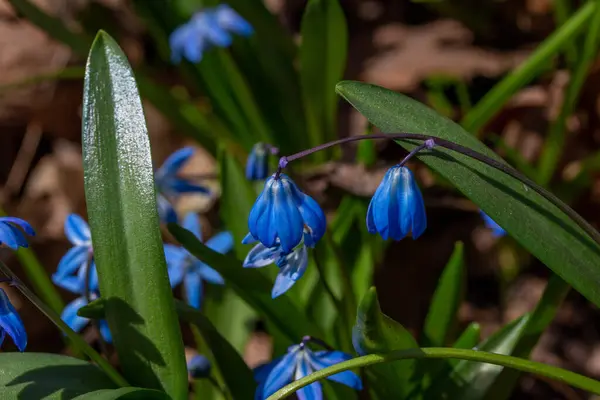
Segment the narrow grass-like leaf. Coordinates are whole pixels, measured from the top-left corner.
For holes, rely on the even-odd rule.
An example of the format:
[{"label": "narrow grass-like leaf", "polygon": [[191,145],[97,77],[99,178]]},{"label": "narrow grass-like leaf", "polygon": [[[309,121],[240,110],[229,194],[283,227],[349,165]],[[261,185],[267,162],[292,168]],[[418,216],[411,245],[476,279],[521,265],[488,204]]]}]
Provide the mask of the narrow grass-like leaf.
[{"label": "narrow grass-like leaf", "polygon": [[[400,324],[381,312],[377,296],[376,290],[373,286],[363,298],[358,308],[356,323],[352,331],[353,343],[356,350],[361,354],[387,353],[391,351],[412,348],[418,348],[418,344],[411,334]],[[418,383],[414,376],[416,364],[413,360],[400,363],[384,364],[374,366],[366,371],[366,374],[372,394],[376,399],[399,399],[408,398]]]},{"label": "narrow grass-like leaf", "polygon": [[[433,388],[435,395],[431,398],[454,398],[464,400],[486,399],[485,394],[503,369],[502,367],[468,361],[461,361],[454,366],[453,370],[449,375],[443,374],[446,378],[445,381],[438,381]],[[518,341],[524,332],[530,315],[526,315],[505,326],[477,347],[478,350],[499,354],[510,355],[514,349]]]},{"label": "narrow grass-like leaf", "polygon": [[61,355],[40,353],[1,353],[0,358],[0,389],[1,397],[5,399],[71,399],[82,394],[103,389],[116,389],[115,385],[99,368],[85,361]]},{"label": "narrow grass-like leaf", "polygon": [[181,338],[168,276],[159,225],[149,140],[141,103],[133,74],[125,56],[115,41],[101,30],[92,46],[88,60],[84,85],[83,116],[83,148],[85,191],[101,293],[106,302],[106,316],[123,371],[130,382],[138,386],[163,389],[175,399],[185,398],[187,391],[187,374]]},{"label": "narrow grass-like leaf", "polygon": [[310,118],[314,119],[317,131],[313,135],[314,145],[321,143],[327,138],[333,139],[336,135],[337,106],[338,100],[335,94],[335,84],[342,78],[346,64],[348,40],[347,26],[345,17],[338,0],[309,0],[302,19],[301,30],[302,40],[299,53],[300,59],[300,74],[305,107]]},{"label": "narrow grass-like leaf", "polygon": [[429,346],[444,346],[450,338],[451,330],[456,321],[456,315],[464,293],[464,266],[463,245],[461,242],[457,242],[453,253],[441,276],[436,290],[432,299],[428,313],[425,322],[423,333],[423,343]]},{"label": "narrow grass-like leaf", "polygon": [[282,295],[275,300],[271,298],[272,283],[256,270],[243,268],[241,263],[234,258],[215,252],[204,245],[189,231],[175,224],[169,224],[169,231],[190,253],[215,269],[224,277],[226,284],[234,289],[239,296],[255,309],[258,313],[266,316],[280,331],[286,335],[290,342],[297,342],[305,335],[313,335],[317,337],[322,337],[319,331],[296,306],[287,294]]},{"label": "narrow grass-like leaf", "polygon": [[467,326],[458,338],[453,345],[454,348],[469,349],[475,347],[480,340],[481,332],[481,326],[477,323],[473,322]]},{"label": "narrow grass-like leaf", "polygon": [[574,37],[586,28],[591,17],[595,10],[596,2],[588,1],[559,28],[552,33],[547,39],[542,42],[526,61],[488,92],[485,97],[476,104],[462,119],[462,124],[465,129],[475,134],[481,132],[481,128],[494,116],[519,89],[528,83],[541,71],[548,66],[550,60],[554,57],[572,41]]},{"label": "narrow grass-like leaf", "polygon": [[[600,305],[600,246],[572,219],[554,204],[528,186],[496,169],[462,154],[437,147],[432,151],[419,153],[418,158],[451,182],[536,257],[596,305]],[[404,96],[376,86],[353,82],[338,83],[338,91],[356,108],[384,132],[414,132],[441,138],[469,148],[500,162],[501,158],[456,124],[417,102]],[[414,142],[401,140],[400,145],[408,149],[414,148]]]},{"label": "narrow grass-like leaf", "polygon": [[466,360],[512,368],[546,377],[600,395],[600,382],[576,373],[560,368],[519,358],[482,351],[448,348],[418,348],[391,352],[386,354],[376,354],[360,357],[331,366],[315,372],[286,386],[270,396],[267,400],[277,400],[286,398],[297,390],[314,382],[344,371],[359,367],[364,367],[410,359],[457,359]]},{"label": "narrow grass-like leaf", "polygon": [[[519,357],[528,358],[531,352],[539,340],[541,336],[553,320],[560,306],[571,287],[558,276],[553,274],[549,280],[542,296],[531,315],[524,332],[513,350],[512,355]],[[508,399],[516,386],[521,376],[521,372],[510,369],[505,369],[497,378],[486,394],[486,400],[503,400]]]},{"label": "narrow grass-like leaf", "polygon": [[200,331],[204,339],[215,357],[215,361],[231,394],[234,399],[249,399],[253,398],[256,387],[252,372],[247,366],[239,354],[226,339],[225,340],[208,319],[199,311],[181,302],[177,302],[176,305],[177,312],[182,320],[195,325]]},{"label": "narrow grass-like leaf", "polygon": [[[171,400],[171,398],[163,392],[157,390],[128,387],[128,388],[115,389],[111,390],[107,389],[88,393],[78,396],[73,400],[149,400]],[[60,399],[66,399],[65,397]]]}]

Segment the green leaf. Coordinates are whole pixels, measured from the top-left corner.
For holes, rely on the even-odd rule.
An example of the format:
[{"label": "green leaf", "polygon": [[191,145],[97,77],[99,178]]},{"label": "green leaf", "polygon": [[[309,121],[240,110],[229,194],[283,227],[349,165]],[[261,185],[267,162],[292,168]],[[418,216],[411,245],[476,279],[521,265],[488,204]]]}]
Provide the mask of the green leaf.
[{"label": "green leaf", "polygon": [[129,63],[116,42],[102,30],[96,38],[89,54],[84,85],[83,114],[83,147],[85,191],[101,293],[106,303],[106,314],[123,372],[130,382],[138,386],[163,389],[175,399],[184,398],[187,392],[187,374],[181,335],[177,321],[166,265],[158,218],[150,146],[141,102]]},{"label": "green leaf", "polygon": [[226,284],[235,290],[238,295],[259,313],[267,317],[270,322],[286,335],[290,342],[297,342],[305,335],[312,335],[316,337],[322,337],[320,332],[296,306],[287,293],[275,299],[271,298],[272,283],[256,270],[243,268],[240,262],[232,257],[215,252],[203,244],[189,231],[175,224],[168,224],[169,231],[190,253],[216,270],[224,277]]},{"label": "green leaf", "polygon": [[[600,305],[600,292],[596,289],[600,283],[600,248],[581,227],[550,201],[516,179],[503,173],[498,170],[462,154],[440,148],[418,154],[418,158],[451,182],[536,257],[596,305]],[[495,160],[502,161],[498,156],[458,125],[443,117],[421,104],[404,96],[376,86],[354,82],[343,82],[337,85],[338,92],[373,123],[385,132],[416,132],[442,138],[469,148]],[[398,143],[408,149],[414,148],[414,142],[402,141]]]},{"label": "green leaf", "polygon": [[423,343],[429,346],[442,346],[446,344],[450,338],[451,331],[456,321],[456,315],[464,294],[464,283],[465,279],[464,275],[463,244],[457,241],[453,252],[442,274],[432,300],[425,322],[423,333]]},{"label": "green leaf", "polygon": [[249,399],[253,397],[255,392],[256,386],[252,372],[247,366],[239,354],[231,344],[225,339],[221,335],[212,324],[200,311],[181,302],[177,302],[176,305],[177,312],[182,320],[197,326],[208,345],[215,358],[218,367],[231,394],[234,399]]},{"label": "green leaf", "polygon": [[[412,336],[404,327],[381,312],[377,296],[376,290],[373,286],[363,298],[358,308],[356,323],[352,331],[353,343],[356,350],[361,354],[385,353],[395,350],[418,348],[418,344]],[[408,398],[414,389],[416,382],[414,375],[416,363],[412,359],[402,363],[384,364],[377,365],[366,370],[366,374],[372,394],[377,399],[397,399]]]},{"label": "green leaf", "polygon": [[76,397],[74,400],[147,400],[172,400],[166,393],[155,390],[129,387],[126,388],[114,389],[108,389],[100,390],[84,394]]},{"label": "green leaf", "polygon": [[[486,399],[486,393],[496,378],[502,371],[504,367],[496,366],[469,361],[461,361],[454,366],[453,372],[449,375],[441,374],[448,377],[445,382],[438,382],[434,387],[434,391],[441,390],[442,394],[430,398],[454,398],[463,400]],[[519,339],[523,333],[529,319],[529,315],[526,315],[505,326],[478,346],[478,350],[497,354],[510,355],[514,349]]]},{"label": "green leaf", "polygon": [[[222,374],[234,398],[248,398],[243,394],[254,393],[255,385],[252,373],[245,363],[236,349],[219,332],[207,317],[198,310],[188,305],[181,301],[175,300],[175,309],[180,319],[197,327],[214,356],[218,367]],[[79,309],[78,315],[86,318],[101,319],[105,318],[105,308],[106,302],[100,298]]]},{"label": "green leaf", "polygon": [[41,353],[1,353],[0,358],[0,391],[3,398],[8,399],[50,399],[65,400],[74,398],[79,395],[103,389],[114,389],[115,385],[99,368],[85,361],[61,355]]},{"label": "green leaf", "polygon": [[318,131],[312,135],[316,146],[326,138],[334,138],[336,133],[337,107],[338,101],[334,92],[335,85],[343,76],[346,64],[348,40],[347,26],[345,17],[338,0],[309,0],[302,19],[301,28],[302,40],[299,53],[300,63],[300,75],[305,107],[309,115],[309,119],[314,119]]},{"label": "green leaf", "polygon": [[[541,336],[553,320],[560,306],[570,289],[569,285],[556,275],[553,274],[549,280],[542,296],[531,315],[524,332],[513,350],[512,355],[519,357],[528,358],[531,352],[539,340]],[[521,372],[511,369],[504,369],[487,392],[486,399],[493,400],[503,400],[508,399],[516,386],[521,376]]]},{"label": "green leaf", "polygon": [[481,326],[477,323],[473,322],[467,326],[467,327],[455,342],[453,348],[470,349],[476,346],[480,339],[481,333]]}]

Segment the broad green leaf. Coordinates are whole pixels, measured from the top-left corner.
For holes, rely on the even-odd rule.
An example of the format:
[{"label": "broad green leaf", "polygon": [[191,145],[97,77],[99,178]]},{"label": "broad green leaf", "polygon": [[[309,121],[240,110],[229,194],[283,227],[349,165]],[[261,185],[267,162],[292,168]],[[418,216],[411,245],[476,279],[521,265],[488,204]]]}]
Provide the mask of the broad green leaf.
[{"label": "broad green leaf", "polygon": [[[437,147],[433,150],[418,154],[418,158],[451,182],[536,257],[596,305],[600,305],[600,293],[597,289],[600,284],[600,246],[573,220],[550,201],[519,181],[485,164],[459,153]],[[502,159],[458,125],[412,99],[377,86],[347,81],[337,85],[338,92],[383,132],[409,132],[425,134],[451,141],[476,151],[503,163]],[[415,147],[414,141],[398,141],[407,150]]]},{"label": "broad green leaf", "polygon": [[343,76],[346,64],[348,40],[347,26],[345,17],[338,0],[309,0],[302,19],[301,28],[302,41],[300,47],[299,57],[300,63],[300,75],[305,107],[309,117],[317,130],[313,135],[314,145],[318,145],[327,138],[334,138],[336,132],[337,106],[338,100],[335,94],[335,85]]},{"label": "broad green leaf", "polygon": [[0,353],[0,398],[7,399],[47,399],[68,400],[85,393],[92,392],[103,389],[114,389],[115,385],[99,368],[85,361],[61,355],[41,353]]},{"label": "broad green leaf", "polygon": [[129,387],[125,388],[115,389],[108,389],[100,390],[84,394],[76,397],[74,400],[172,400],[166,393],[155,390]]},{"label": "broad green leaf", "polygon": [[124,374],[132,384],[152,388],[160,388],[176,399],[183,398],[187,392],[187,374],[181,338],[168,276],[159,225],[149,140],[142,107],[133,73],[125,56],[115,41],[101,30],[92,46],[88,60],[84,85],[83,114],[83,148],[85,191],[101,293],[106,303],[106,315]]},{"label": "broad green leaf", "polygon": [[[556,275],[553,274],[548,281],[546,288],[540,300],[533,311],[523,334],[516,345],[511,355],[524,358],[529,358],[531,352],[544,332],[550,324],[556,315],[557,311],[570,289],[569,285]],[[504,369],[487,392],[486,399],[495,400],[503,400],[508,399],[516,386],[521,376],[521,372],[511,369]]]},{"label": "broad green leaf", "polygon": [[[505,367],[463,360],[457,363],[450,374],[442,373],[440,377],[447,376],[447,379],[443,382],[438,381],[433,387],[436,395],[428,398],[448,398],[465,400],[488,399],[485,395],[487,391],[491,386],[496,378],[502,371]],[[513,351],[519,339],[523,334],[530,316],[526,315],[505,326],[478,346],[478,350],[499,354],[510,355]]]},{"label": "broad green leaf", "polygon": [[210,249],[197,240],[193,234],[185,229],[175,224],[169,224],[169,231],[189,252],[219,272],[224,278],[227,285],[235,290],[242,299],[259,313],[267,317],[270,322],[286,335],[290,342],[297,342],[305,335],[313,335],[317,337],[322,337],[319,331],[296,306],[287,293],[275,299],[271,298],[272,283],[260,273],[253,269],[245,269],[237,259],[218,253]]},{"label": "broad green leaf", "polygon": [[445,346],[450,338],[451,331],[456,322],[456,315],[464,294],[464,286],[465,280],[464,273],[463,244],[457,241],[453,252],[442,274],[430,305],[423,331],[423,344],[427,346],[438,347]]},{"label": "broad green leaf", "polygon": [[221,335],[208,319],[199,311],[181,302],[176,302],[177,311],[181,319],[198,327],[203,337],[214,356],[216,363],[231,394],[234,399],[249,399],[253,397],[255,392],[256,386],[252,372],[247,366],[244,361],[234,347],[224,338]]},{"label": "broad green leaf", "polygon": [[[354,348],[362,355],[377,353],[385,353],[395,350],[418,348],[418,344],[412,336],[404,327],[381,312],[377,296],[376,290],[373,286],[364,297],[358,308],[356,323],[352,331]],[[414,375],[416,363],[413,359],[397,363],[374,365],[365,371],[371,393],[375,399],[398,399],[409,398],[415,388],[416,380]]]}]

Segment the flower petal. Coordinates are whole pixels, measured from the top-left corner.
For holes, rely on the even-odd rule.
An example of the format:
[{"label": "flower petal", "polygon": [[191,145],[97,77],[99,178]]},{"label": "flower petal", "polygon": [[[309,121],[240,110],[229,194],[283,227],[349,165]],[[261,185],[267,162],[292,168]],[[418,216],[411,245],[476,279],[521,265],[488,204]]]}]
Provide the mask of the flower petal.
[{"label": "flower petal", "polygon": [[279,246],[269,248],[265,246],[261,243],[259,243],[253,247],[247,255],[244,261],[243,266],[247,268],[258,268],[266,266],[276,262],[280,258],[281,254],[281,250]]},{"label": "flower petal", "polygon": [[6,222],[17,226],[23,230],[27,235],[31,236],[35,236],[35,231],[30,224],[26,221],[22,219],[14,217],[0,217],[0,222]]},{"label": "flower petal", "polygon": [[233,236],[230,232],[226,231],[218,233],[212,237],[206,242],[206,246],[217,252],[222,253],[220,254],[225,254],[232,250],[234,244],[234,240]]},{"label": "flower petal", "polygon": [[221,4],[216,7],[215,13],[217,24],[223,29],[233,32],[242,36],[249,36],[253,34],[254,30],[252,26],[236,12],[232,8],[226,4]]},{"label": "flower petal", "polygon": [[89,322],[88,318],[81,317],[77,315],[77,311],[82,307],[88,304],[87,299],[83,296],[77,298],[70,303],[66,305],[61,315],[61,319],[72,329],[77,332],[78,332]]},{"label": "flower petal", "polygon": [[225,282],[222,276],[215,270],[211,267],[199,261],[200,265],[198,269],[198,272],[202,280],[204,280],[213,284],[223,285]]},{"label": "flower petal", "polygon": [[89,255],[89,247],[84,245],[73,247],[67,251],[67,253],[63,256],[59,262],[56,273],[57,275],[62,276],[73,274],[84,264],[88,261]]},{"label": "flower petal", "polygon": [[[303,237],[304,223],[302,216],[294,199],[291,186],[296,185],[288,178],[282,176],[280,185],[275,187],[274,206],[272,211],[273,215],[272,219],[275,224],[281,248],[285,252],[290,252],[299,244]],[[262,242],[267,246],[270,244]]]},{"label": "flower petal", "polygon": [[182,226],[194,234],[198,240],[202,242],[203,240],[201,228],[200,219],[196,213],[190,212],[185,215]]},{"label": "flower petal", "polygon": [[186,179],[182,178],[174,178],[169,181],[169,193],[177,194],[190,193],[197,193],[208,194],[210,193],[210,189],[200,185],[193,183]]},{"label": "flower petal", "polygon": [[24,351],[27,344],[27,334],[21,319],[14,307],[11,303],[6,293],[3,289],[0,289],[0,328],[10,336],[20,352]]},{"label": "flower petal", "polygon": [[106,320],[99,320],[98,323],[98,327],[103,338],[105,342],[110,343],[112,343],[112,335],[109,328],[108,324]]},{"label": "flower petal", "polygon": [[[155,174],[155,181],[162,183],[163,179],[172,177],[176,175],[181,167],[193,156],[194,152],[194,147],[188,146],[177,150],[170,155],[157,170]],[[176,30],[179,31],[183,26],[179,28]],[[188,36],[186,34],[186,38],[188,38],[192,35]]]},{"label": "flower petal", "polygon": [[201,305],[203,289],[200,274],[196,272],[188,272],[184,278],[184,286],[186,297],[187,302],[193,307],[199,309]]},{"label": "flower petal", "polygon": [[18,241],[19,243],[19,238],[16,237],[15,234],[9,225],[4,223],[0,223],[0,244],[3,244],[14,250],[16,250],[19,246]]},{"label": "flower petal", "polygon": [[292,287],[298,279],[300,279],[306,270],[308,263],[308,253],[305,245],[303,245],[295,250],[295,251],[285,256],[281,256],[277,263],[280,268],[280,271],[276,278],[272,291],[272,298],[276,298],[284,293]]},{"label": "flower petal", "polygon": [[[314,369],[315,370],[319,370],[338,363],[351,359],[351,356],[340,351],[321,351],[311,354],[310,361]],[[357,390],[362,390],[362,381],[358,375],[351,371],[345,371],[331,376],[330,375],[327,379],[343,384]]]},{"label": "flower petal", "polygon": [[[315,382],[300,389],[296,393],[298,400],[323,400],[322,386],[319,382]],[[295,380],[298,380],[312,373],[313,371],[312,367],[309,361],[310,351],[306,350],[305,349],[303,357],[299,360],[295,375]]]},{"label": "flower petal", "polygon": [[278,364],[273,367],[266,379],[262,395],[262,399],[265,399],[278,390],[292,381],[296,367],[296,359],[299,353],[297,351],[292,353],[287,353]]},{"label": "flower petal", "polygon": [[389,235],[389,221],[388,216],[390,193],[391,189],[390,184],[391,170],[388,170],[387,172],[375,193],[371,201],[370,207],[373,217],[373,222],[377,232],[381,235],[384,240],[388,239]]},{"label": "flower petal", "polygon": [[166,197],[159,193],[157,193],[157,208],[160,220],[165,223],[178,223],[178,217],[170,201]]},{"label": "flower petal", "polygon": [[204,355],[198,354],[193,356],[187,364],[187,368],[190,374],[194,378],[202,378],[210,376],[211,364],[209,360]]},{"label": "flower petal", "polygon": [[81,217],[76,214],[71,214],[66,217],[64,229],[66,236],[71,243],[75,245],[91,245],[91,234],[88,223]]}]

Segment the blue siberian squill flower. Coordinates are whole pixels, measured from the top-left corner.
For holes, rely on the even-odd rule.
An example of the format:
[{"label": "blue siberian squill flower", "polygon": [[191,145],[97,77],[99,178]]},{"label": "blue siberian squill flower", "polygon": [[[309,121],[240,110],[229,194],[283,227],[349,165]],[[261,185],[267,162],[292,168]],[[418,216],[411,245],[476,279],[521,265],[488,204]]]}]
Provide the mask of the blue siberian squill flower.
[{"label": "blue siberian squill flower", "polygon": [[18,247],[28,248],[28,243],[21,229],[29,236],[35,236],[35,232],[29,223],[19,218],[13,217],[0,217],[0,245],[5,245],[14,250],[18,249]]},{"label": "blue siberian squill flower", "polygon": [[157,202],[160,219],[164,222],[177,222],[177,215],[171,203],[180,195],[187,193],[199,193],[206,194],[210,193],[209,189],[203,186],[195,184],[187,179],[178,176],[178,173],[182,166],[193,156],[194,150],[192,147],[185,147],[176,151],[168,157],[165,161],[155,172],[155,180],[157,191]]},{"label": "blue siberian squill flower", "polygon": [[[61,319],[72,329],[76,332],[80,332],[89,322],[89,318],[82,317],[76,314],[80,308],[88,304],[88,300],[85,294],[84,280],[75,281],[81,285],[78,287],[73,287],[73,292],[81,295],[65,306],[61,314]],[[112,342],[112,337],[106,320],[98,320],[98,327],[101,334],[105,341],[109,343]],[[88,288],[90,299],[95,301],[99,296],[97,281],[90,278],[89,286]]]},{"label": "blue siberian squill flower", "polygon": [[195,379],[204,378],[210,376],[211,367],[211,363],[205,356],[200,354],[195,354],[187,363],[187,368],[189,373],[191,377]]},{"label": "blue siberian squill flower", "polygon": [[417,239],[424,231],[427,225],[426,214],[422,195],[412,173],[407,167],[396,165],[388,170],[370,202],[366,220],[368,231],[373,234],[378,233],[385,239],[391,238],[395,240],[400,240],[411,233],[413,239]]},{"label": "blue siberian squill flower", "polygon": [[58,265],[57,270],[52,277],[53,282],[59,286],[77,294],[84,283],[88,268],[93,268],[90,272],[91,281],[97,286],[97,275],[94,261],[93,260],[93,249],[90,229],[86,221],[77,214],[71,214],[66,217],[64,228],[66,237],[74,246],[63,256]]},{"label": "blue siberian squill flower", "polygon": [[255,202],[249,216],[248,223],[250,234],[262,243],[265,247],[272,248],[279,245],[285,254],[290,253],[303,239],[306,246],[313,247],[324,234],[326,227],[326,219],[322,210],[316,201],[309,196],[301,192],[294,182],[285,174],[274,174],[265,181],[265,187]]},{"label": "blue siberian squill flower", "polygon": [[[275,263],[279,267],[279,271],[272,289],[272,298],[276,298],[290,289],[303,275],[306,270],[308,263],[308,253],[305,245],[299,245],[290,253],[284,253],[279,245],[270,248],[266,247],[261,243],[258,243],[248,254],[245,259],[243,265],[246,268],[260,268]],[[250,236],[246,236],[244,244],[251,243]]]},{"label": "blue siberian squill flower", "polygon": [[[176,286],[183,281],[185,292],[185,296],[188,303],[195,308],[200,308],[203,294],[202,281],[206,281],[210,283],[224,285],[224,280],[220,274],[215,270],[196,258],[183,247],[167,244],[165,244],[165,251],[170,281],[172,286]],[[205,245],[215,251],[224,254],[230,251],[233,247],[233,237],[230,232],[221,232],[206,241]],[[199,219],[195,213],[190,213],[185,216],[183,223],[183,227],[189,230],[202,242],[201,229]]]},{"label": "blue siberian squill flower", "polygon": [[[298,380],[316,371],[351,359],[351,355],[338,351],[312,351],[305,342],[290,346],[286,354],[265,365],[258,367],[254,370],[254,377],[259,385],[254,399],[264,400],[281,388],[293,381]],[[346,371],[327,377],[327,379],[350,387],[357,390],[362,390],[362,383],[360,377],[351,371]],[[322,383],[315,382],[297,391],[296,394],[299,400],[323,400]]]},{"label": "blue siberian squill flower", "polygon": [[506,231],[482,210],[480,210],[480,214],[482,217],[487,228],[491,229],[494,237],[502,237],[506,235]]},{"label": "blue siberian squill flower", "polygon": [[170,35],[169,42],[172,54],[172,63],[179,63],[184,58],[193,63],[199,63],[202,59],[203,53],[213,47],[229,47],[232,43],[231,33],[246,37],[252,35],[254,31],[251,25],[229,6],[224,3],[216,7],[203,10],[194,14],[188,22],[180,26]]},{"label": "blue siberian squill flower", "polygon": [[263,180],[267,178],[268,174],[268,159],[269,151],[267,147],[264,143],[256,143],[253,147],[247,159],[245,171],[246,178],[251,181],[256,180]]},{"label": "blue siberian squill flower", "polygon": [[9,335],[21,353],[25,350],[27,343],[27,334],[21,319],[8,297],[4,290],[0,288],[0,345],[2,344],[7,334]]}]

